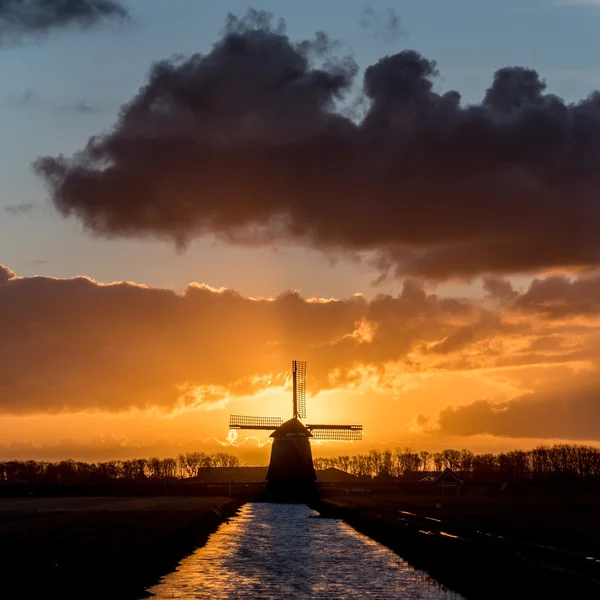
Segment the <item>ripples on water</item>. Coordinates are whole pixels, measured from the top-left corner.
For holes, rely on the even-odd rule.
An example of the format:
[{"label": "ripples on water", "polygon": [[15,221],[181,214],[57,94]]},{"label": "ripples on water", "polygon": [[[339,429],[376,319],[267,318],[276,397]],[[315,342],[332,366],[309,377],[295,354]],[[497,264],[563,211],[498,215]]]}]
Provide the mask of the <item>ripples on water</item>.
[{"label": "ripples on water", "polygon": [[392,551],[356,531],[340,520],[313,518],[318,514],[304,505],[285,505],[256,503],[244,505],[237,517],[224,524],[209,539],[206,545],[181,562],[177,570],[162,579],[160,583],[149,590],[159,599],[173,598],[218,600],[231,599],[334,599],[373,598],[439,600],[460,600],[460,596],[442,590],[422,573],[413,569]]}]

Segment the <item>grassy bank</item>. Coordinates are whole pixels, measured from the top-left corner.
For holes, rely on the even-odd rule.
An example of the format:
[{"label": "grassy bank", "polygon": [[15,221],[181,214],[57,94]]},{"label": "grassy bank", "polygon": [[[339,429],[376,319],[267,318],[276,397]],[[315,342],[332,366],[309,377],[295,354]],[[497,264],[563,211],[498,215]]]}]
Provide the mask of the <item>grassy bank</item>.
[{"label": "grassy bank", "polygon": [[180,498],[175,497],[113,498],[97,498],[0,499],[0,597],[13,598],[53,597],[87,599],[128,599],[144,597],[146,588],[174,569],[182,558],[204,543],[207,538],[228,517],[235,513],[238,503],[228,497],[203,497]]},{"label": "grassy bank", "polygon": [[593,494],[582,497],[580,493],[553,495],[531,492],[506,496],[472,497],[441,496],[434,494],[404,494],[398,490],[393,492],[324,496],[316,508],[325,516],[340,517],[360,531],[395,550],[414,567],[427,571],[439,582],[471,599],[518,598],[600,598],[600,564],[587,558],[597,546],[598,510]]}]

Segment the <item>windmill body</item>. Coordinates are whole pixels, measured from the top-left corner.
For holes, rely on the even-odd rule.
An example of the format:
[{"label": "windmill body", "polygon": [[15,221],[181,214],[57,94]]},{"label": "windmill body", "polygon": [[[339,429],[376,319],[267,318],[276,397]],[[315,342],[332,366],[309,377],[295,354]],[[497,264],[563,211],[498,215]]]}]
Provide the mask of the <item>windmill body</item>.
[{"label": "windmill body", "polygon": [[269,469],[267,473],[267,480],[271,483],[306,483],[311,484],[317,479],[313,464],[311,447],[309,439],[312,435],[308,429],[296,418],[292,418],[284,423],[271,434],[273,441]]},{"label": "windmill body", "polygon": [[274,430],[271,435],[273,441],[267,479],[271,486],[305,486],[314,484],[316,476],[313,464],[310,438],[328,440],[362,440],[362,425],[347,425],[303,424],[301,420],[306,418],[306,362],[293,360],[292,365],[293,389],[293,414],[291,419],[283,423],[280,417],[254,417],[234,415],[230,416],[230,429]]}]

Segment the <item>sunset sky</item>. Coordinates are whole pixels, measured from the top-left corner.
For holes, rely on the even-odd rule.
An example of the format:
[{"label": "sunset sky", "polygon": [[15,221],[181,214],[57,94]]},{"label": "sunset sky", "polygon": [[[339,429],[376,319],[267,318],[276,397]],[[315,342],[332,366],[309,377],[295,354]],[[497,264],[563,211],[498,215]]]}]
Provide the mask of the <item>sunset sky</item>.
[{"label": "sunset sky", "polygon": [[268,435],[227,435],[229,414],[291,417],[290,360],[308,360],[308,422],[363,423],[364,442],[315,444],[314,455],[353,454],[376,448],[410,446],[416,449],[468,448],[488,452],[561,441],[600,444],[600,92],[600,1],[559,2],[550,0],[298,1],[82,0],[70,3],[0,1],[0,276],[0,458],[99,460],[227,449],[249,464],[267,462]]}]

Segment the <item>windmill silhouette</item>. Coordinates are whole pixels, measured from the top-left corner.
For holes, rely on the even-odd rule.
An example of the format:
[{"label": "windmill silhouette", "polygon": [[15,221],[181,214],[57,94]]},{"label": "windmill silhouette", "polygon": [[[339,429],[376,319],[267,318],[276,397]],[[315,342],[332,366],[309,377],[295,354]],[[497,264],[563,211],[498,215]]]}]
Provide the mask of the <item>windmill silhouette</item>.
[{"label": "windmill silhouette", "polygon": [[306,419],[306,362],[293,360],[292,365],[293,389],[293,405],[292,418],[285,422],[279,417],[258,417],[235,415],[230,415],[229,428],[239,430],[273,430],[272,436],[273,442],[267,478],[270,484],[312,484],[316,478],[309,439],[350,441],[362,439],[362,425],[303,424],[300,419]]}]

